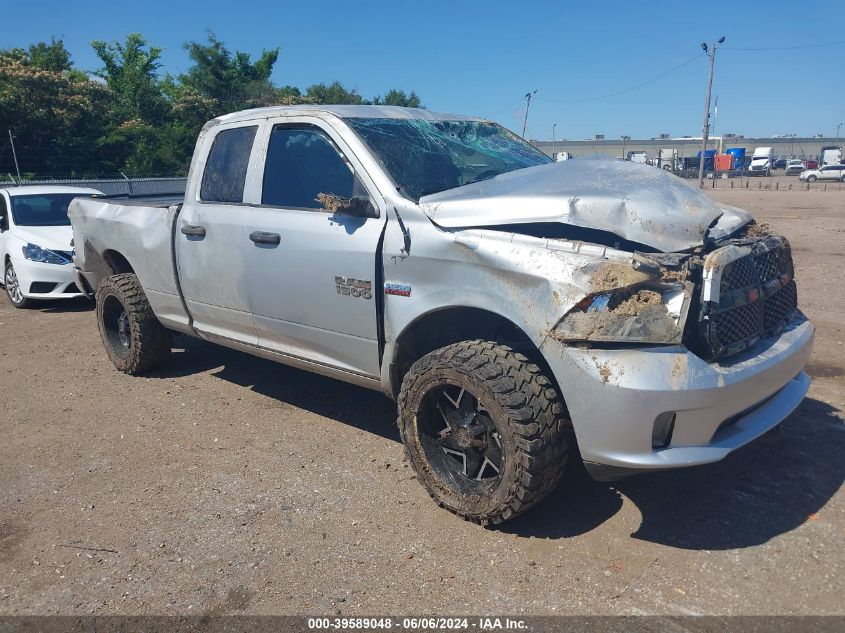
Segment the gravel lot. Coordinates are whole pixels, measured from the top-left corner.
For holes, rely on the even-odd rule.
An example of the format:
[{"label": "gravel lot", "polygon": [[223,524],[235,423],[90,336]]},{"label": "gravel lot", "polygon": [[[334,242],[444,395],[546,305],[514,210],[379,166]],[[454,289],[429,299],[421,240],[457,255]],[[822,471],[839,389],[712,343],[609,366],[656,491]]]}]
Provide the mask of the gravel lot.
[{"label": "gravel lot", "polygon": [[0,561],[0,614],[422,614],[844,614],[845,455],[845,375],[843,315],[845,309],[845,192],[716,191],[713,197],[749,209],[793,241],[801,305],[819,329],[810,371],[815,381],[805,402],[782,426],[716,465],[631,479],[611,485],[593,482],[578,467],[548,501],[503,528],[490,530],[469,524],[434,506],[403,460],[392,403],[378,394],[186,338],[171,369],[142,379],[116,373],[103,352],[91,309],[84,301],[19,312],[0,297]]}]

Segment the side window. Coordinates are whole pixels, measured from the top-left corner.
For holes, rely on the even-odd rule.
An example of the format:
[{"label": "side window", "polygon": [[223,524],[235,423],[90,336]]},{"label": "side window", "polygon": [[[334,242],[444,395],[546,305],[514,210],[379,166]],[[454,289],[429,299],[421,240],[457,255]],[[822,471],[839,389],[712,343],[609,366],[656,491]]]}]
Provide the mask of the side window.
[{"label": "side window", "polygon": [[216,135],[208,156],[202,181],[200,195],[201,200],[208,202],[237,203],[243,202],[243,196],[246,174],[257,126],[251,126],[223,130]]},{"label": "side window", "polygon": [[6,201],[4,196],[0,193],[0,230],[7,230],[9,227],[8,215],[8,211]]},{"label": "side window", "polygon": [[271,133],[263,179],[262,204],[281,207],[342,211],[353,197],[366,196],[366,191],[338,150],[328,137],[319,129],[308,126],[295,127],[287,126],[276,126]]}]

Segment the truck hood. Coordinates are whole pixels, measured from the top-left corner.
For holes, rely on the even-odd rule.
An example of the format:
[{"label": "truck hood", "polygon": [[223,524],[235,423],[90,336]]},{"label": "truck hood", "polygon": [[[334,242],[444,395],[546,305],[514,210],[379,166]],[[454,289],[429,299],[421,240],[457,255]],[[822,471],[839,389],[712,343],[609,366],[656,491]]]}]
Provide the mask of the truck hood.
[{"label": "truck hood", "polygon": [[72,230],[71,226],[16,226],[13,230],[13,235],[22,241],[27,243],[31,243],[46,249],[66,251],[71,250]]},{"label": "truck hood", "polygon": [[720,207],[701,191],[686,184],[678,177],[651,166],[611,160],[575,159],[516,170],[493,178],[422,197],[419,202],[421,209],[435,224],[447,228],[462,228],[552,222],[609,232],[627,240],[666,252],[682,251],[701,245],[709,228],[725,213],[730,218],[730,222],[720,222],[720,234],[730,229],[726,224],[740,226],[751,218],[738,210]]}]

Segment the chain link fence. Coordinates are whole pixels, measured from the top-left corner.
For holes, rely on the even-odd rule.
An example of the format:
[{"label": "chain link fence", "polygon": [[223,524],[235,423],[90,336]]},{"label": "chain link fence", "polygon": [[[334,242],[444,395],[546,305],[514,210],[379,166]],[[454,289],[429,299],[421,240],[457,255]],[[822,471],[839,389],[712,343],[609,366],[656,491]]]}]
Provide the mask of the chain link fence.
[{"label": "chain link fence", "polygon": [[176,195],[184,194],[187,181],[186,177],[159,177],[157,178],[113,178],[91,179],[60,179],[38,180],[23,180],[18,183],[13,180],[0,180],[0,186],[34,186],[38,185],[57,186],[68,186],[92,188],[100,191],[107,195],[129,195],[138,196],[165,195],[169,194]]}]

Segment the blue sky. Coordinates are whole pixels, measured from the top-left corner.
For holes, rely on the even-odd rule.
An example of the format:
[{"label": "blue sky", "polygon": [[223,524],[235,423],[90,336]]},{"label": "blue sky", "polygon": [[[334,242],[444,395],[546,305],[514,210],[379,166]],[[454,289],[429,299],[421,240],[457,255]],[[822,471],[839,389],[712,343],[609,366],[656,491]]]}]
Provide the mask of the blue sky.
[{"label": "blue sky", "polygon": [[[835,122],[845,120],[845,35],[841,0],[806,3],[740,0],[733,2],[545,2],[488,0],[484,2],[318,1],[313,2],[193,1],[100,2],[42,0],[38,2],[4,3],[2,47],[19,46],[54,36],[63,38],[80,69],[95,70],[99,64],[88,43],[93,39],[116,40],[138,31],[163,50],[165,70],[176,73],[186,70],[189,61],[181,45],[188,40],[204,41],[209,28],[231,48],[257,54],[263,48],[282,47],[273,79],[278,84],[306,85],[339,80],[369,98],[392,87],[416,90],[430,109],[487,116],[521,132],[525,92],[538,90],[529,112],[528,137],[548,139],[556,122],[558,138],[582,139],[601,132],[607,137],[700,134],[707,66],[699,44],[726,35],[725,47],[717,53],[714,93],[720,99],[715,131],[767,136],[785,133],[834,135]],[[689,64],[653,82],[620,95],[576,103],[633,87],[691,59]],[[786,50],[752,51],[737,48],[795,47],[839,41],[835,46]]]}]

